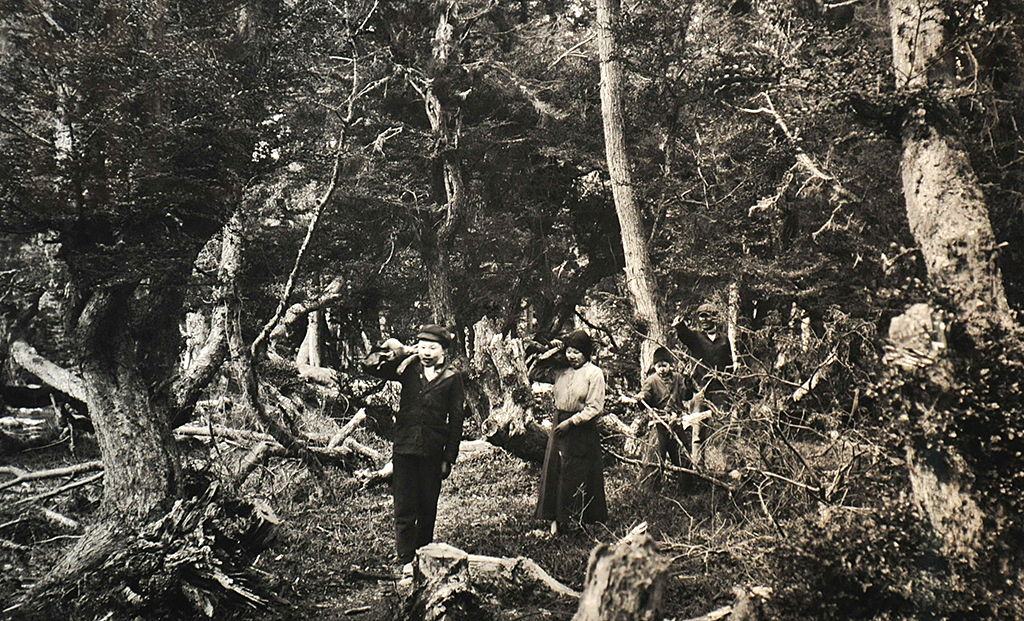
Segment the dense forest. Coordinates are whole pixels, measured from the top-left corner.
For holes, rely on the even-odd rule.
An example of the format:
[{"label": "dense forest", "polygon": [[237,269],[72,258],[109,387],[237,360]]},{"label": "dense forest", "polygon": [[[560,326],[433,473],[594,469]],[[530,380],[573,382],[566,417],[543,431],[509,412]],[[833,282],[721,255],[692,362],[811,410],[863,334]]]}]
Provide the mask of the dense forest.
[{"label": "dense forest", "polygon": [[[0,617],[95,619],[489,618],[974,619],[1024,619],[1024,331],[1024,134],[1024,6],[1015,0],[638,0],[227,0],[0,0],[0,565]],[[366,375],[364,362],[386,338],[413,341],[421,324],[445,325],[456,335],[449,352],[466,377],[465,448],[442,492],[437,539],[468,553],[470,575],[487,559],[519,559],[540,587],[510,569],[494,584],[461,581],[445,611],[423,603],[432,585],[396,586],[388,474],[397,386]],[[600,427],[611,517],[606,524],[551,537],[532,511],[552,403],[527,375],[528,359],[577,328],[593,337],[608,389]],[[669,348],[685,374],[697,364],[672,328],[709,304],[719,312],[733,363],[711,374],[728,395],[707,424],[710,435],[657,492],[638,486],[646,411],[636,398],[657,346]],[[641,577],[650,588],[629,617],[584,612],[602,551],[637,540],[652,561]]]}]

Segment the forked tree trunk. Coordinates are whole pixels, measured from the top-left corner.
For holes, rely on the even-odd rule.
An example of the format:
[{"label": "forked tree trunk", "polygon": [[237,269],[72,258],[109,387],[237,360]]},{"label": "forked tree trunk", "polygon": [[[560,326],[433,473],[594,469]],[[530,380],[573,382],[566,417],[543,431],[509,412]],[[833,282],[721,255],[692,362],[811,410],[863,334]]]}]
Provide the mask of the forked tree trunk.
[{"label": "forked tree trunk", "polygon": [[613,197],[620,225],[625,262],[625,277],[627,286],[633,299],[636,316],[644,324],[648,338],[642,342],[640,369],[646,369],[651,366],[654,348],[667,342],[667,331],[662,316],[657,286],[652,267],[633,184],[626,146],[623,109],[623,73],[616,46],[615,33],[619,18],[620,8],[619,0],[596,0],[597,18],[597,37],[600,59],[601,84],[600,89],[606,156]]},{"label": "forked tree trunk", "polygon": [[104,487],[99,519],[48,575],[33,588],[29,601],[40,595],[47,598],[47,588],[65,580],[109,555],[121,542],[121,536],[130,533],[168,509],[171,501],[178,495],[181,476],[178,454],[168,423],[168,412],[154,403],[147,385],[139,372],[137,344],[130,331],[132,286],[124,285],[95,291],[81,313],[76,331],[80,352],[80,372],[85,388],[85,400],[96,431],[96,437],[104,467]]},{"label": "forked tree trunk", "polygon": [[86,352],[81,371],[87,386],[87,404],[105,466],[103,510],[129,523],[140,524],[166,509],[168,500],[176,496],[180,477],[177,451],[168,423],[167,411],[154,408],[148,388],[139,373],[134,341],[127,331],[124,318],[130,316],[127,291],[96,293],[87,308],[90,325],[82,326],[88,331]]}]

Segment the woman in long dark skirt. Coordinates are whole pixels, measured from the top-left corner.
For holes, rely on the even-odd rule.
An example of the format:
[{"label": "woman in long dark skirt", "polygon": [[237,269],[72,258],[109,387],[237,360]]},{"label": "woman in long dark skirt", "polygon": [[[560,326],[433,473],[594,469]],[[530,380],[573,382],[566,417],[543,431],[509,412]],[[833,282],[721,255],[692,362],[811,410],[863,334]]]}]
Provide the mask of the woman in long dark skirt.
[{"label": "woman in long dark skirt", "polygon": [[585,332],[577,330],[560,341],[553,341],[556,347],[541,355],[531,372],[531,379],[552,382],[555,411],[554,425],[549,437],[540,481],[537,517],[551,522],[551,533],[555,534],[572,522],[593,523],[606,521],[608,516],[604,487],[600,438],[596,423],[604,408],[605,380],[603,372],[590,361],[594,347],[593,340]]}]

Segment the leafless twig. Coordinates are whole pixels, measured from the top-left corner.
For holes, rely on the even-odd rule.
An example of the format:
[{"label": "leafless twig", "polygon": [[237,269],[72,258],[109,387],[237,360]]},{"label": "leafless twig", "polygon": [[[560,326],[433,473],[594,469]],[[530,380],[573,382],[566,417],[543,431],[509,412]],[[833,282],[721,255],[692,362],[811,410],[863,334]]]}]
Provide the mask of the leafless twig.
[{"label": "leafless twig", "polygon": [[66,492],[95,482],[104,476],[104,472],[100,472],[79,481],[73,482],[41,494],[22,499],[14,503],[15,506],[37,501],[52,497]]}]

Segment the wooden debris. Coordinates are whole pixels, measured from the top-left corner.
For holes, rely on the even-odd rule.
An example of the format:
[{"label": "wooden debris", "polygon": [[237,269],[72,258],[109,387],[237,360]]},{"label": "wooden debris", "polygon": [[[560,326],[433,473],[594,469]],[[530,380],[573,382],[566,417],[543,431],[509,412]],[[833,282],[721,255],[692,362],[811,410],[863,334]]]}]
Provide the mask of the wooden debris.
[{"label": "wooden debris", "polygon": [[497,585],[506,585],[513,584],[524,586],[542,584],[558,595],[574,598],[579,598],[580,594],[551,576],[533,560],[525,557],[510,558],[506,557],[495,557],[469,554],[468,557],[471,579],[475,582],[485,581]]},{"label": "wooden debris", "polygon": [[51,522],[72,530],[79,530],[81,526],[80,522],[50,509],[44,507],[40,507],[39,512],[42,516]]},{"label": "wooden debris", "polygon": [[365,408],[360,408],[349,422],[336,434],[329,440],[327,447],[328,450],[334,449],[353,433],[356,428],[366,419],[366,413]]},{"label": "wooden debris", "polygon": [[287,451],[280,445],[275,442],[262,441],[254,445],[240,463],[236,471],[231,480],[231,485],[233,489],[238,490],[252,472],[267,459],[272,456],[283,456],[287,455]]},{"label": "wooden debris", "polygon": [[71,397],[83,402],[87,402],[88,389],[85,380],[77,374],[64,369],[44,358],[30,345],[23,341],[17,340],[11,343],[9,351],[12,358],[21,366],[34,374],[44,382]]},{"label": "wooden debris", "polygon": [[459,463],[461,463],[490,455],[494,453],[497,449],[495,445],[483,440],[470,440],[460,442],[459,457]]},{"label": "wooden debris", "polygon": [[411,621],[473,621],[486,617],[481,607],[481,597],[471,586],[469,556],[464,552],[447,544],[433,543],[418,549],[414,565],[414,579],[413,588],[404,605],[402,618]]},{"label": "wooden debris", "polygon": [[65,467],[31,472],[12,467],[0,468],[0,473],[14,474],[16,478],[0,483],[0,490],[6,489],[20,484],[26,482],[58,477],[71,476],[87,472],[93,472],[98,470],[102,470],[103,466],[102,462],[98,460],[73,465]]},{"label": "wooden debris", "polygon": [[102,471],[87,478],[67,484],[52,490],[16,501],[13,505],[20,505],[38,501],[65,493],[72,490],[96,482],[105,475]]},{"label": "wooden debris", "polygon": [[376,470],[361,470],[356,472],[355,476],[363,481],[363,488],[369,488],[389,482],[393,473],[393,463],[389,461],[380,468]]},{"label": "wooden debris", "polygon": [[361,606],[345,610],[343,614],[346,616],[348,616],[359,614],[372,611],[372,607],[367,605],[368,606]]},{"label": "wooden debris", "polygon": [[726,618],[730,621],[760,621],[763,602],[770,598],[773,589],[767,587],[753,587],[747,588],[736,586],[732,590],[736,598],[734,604],[721,607],[703,615],[684,621],[716,621]]},{"label": "wooden debris", "polygon": [[660,607],[665,588],[670,560],[660,554],[654,541],[646,532],[646,524],[641,524],[622,540],[614,545],[601,544],[592,551],[588,565],[585,586],[574,621],[607,621],[625,619],[652,621],[660,618]]},{"label": "wooden debris", "polygon": [[[384,455],[378,451],[360,443],[350,437],[345,439],[339,451],[334,451],[344,455],[352,453],[356,453],[364,456],[375,462],[383,461]],[[329,453],[331,451],[324,451]]]},{"label": "wooden debris", "polygon": [[483,604],[482,593],[501,593],[511,590],[534,591],[539,587],[563,597],[578,598],[580,594],[555,579],[529,558],[519,557],[515,558],[497,557],[469,554],[445,543],[433,543],[418,549],[414,566],[413,587],[406,604],[407,619],[470,619],[474,620],[487,618],[488,614]]},{"label": "wooden debris", "polygon": [[64,426],[61,421],[59,411],[49,407],[43,408],[17,408],[7,407],[7,416],[0,417],[0,435],[8,439],[16,448],[15,450],[48,444],[57,441],[60,437]]}]

